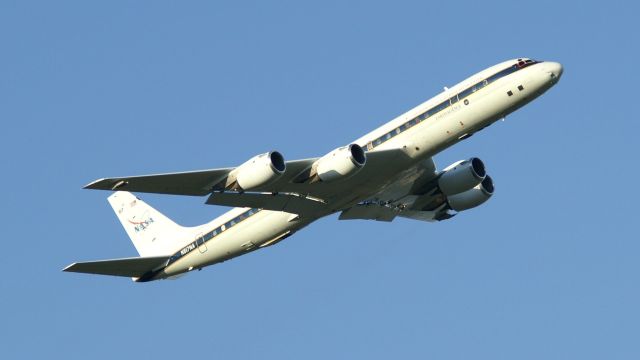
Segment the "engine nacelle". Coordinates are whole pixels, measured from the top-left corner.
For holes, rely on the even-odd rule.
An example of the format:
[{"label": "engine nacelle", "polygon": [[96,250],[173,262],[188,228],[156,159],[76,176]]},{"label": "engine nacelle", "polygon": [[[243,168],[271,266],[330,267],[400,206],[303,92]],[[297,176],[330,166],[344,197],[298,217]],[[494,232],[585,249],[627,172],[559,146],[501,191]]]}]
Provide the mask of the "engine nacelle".
[{"label": "engine nacelle", "polygon": [[447,195],[459,194],[474,188],[484,180],[486,176],[486,171],[483,162],[478,158],[475,157],[468,160],[459,161],[449,166],[443,170],[443,173],[438,180],[438,185],[443,194],[449,196]]},{"label": "engine nacelle", "polygon": [[[286,164],[282,155],[276,151],[262,154],[255,156],[232,171],[229,175],[232,181],[236,183],[239,189],[233,188],[237,190],[251,190],[271,183],[279,178],[286,171]],[[235,181],[232,180],[235,176]]]},{"label": "engine nacelle", "polygon": [[353,144],[338,148],[332,151],[318,160],[316,164],[315,171],[318,178],[324,182],[347,178],[357,173],[366,163],[366,156],[364,151],[358,144]]},{"label": "engine nacelle", "polygon": [[479,206],[488,200],[492,195],[494,191],[494,185],[491,177],[487,175],[482,182],[473,188],[464,192],[452,195],[447,197],[447,203],[451,209],[459,212]]}]

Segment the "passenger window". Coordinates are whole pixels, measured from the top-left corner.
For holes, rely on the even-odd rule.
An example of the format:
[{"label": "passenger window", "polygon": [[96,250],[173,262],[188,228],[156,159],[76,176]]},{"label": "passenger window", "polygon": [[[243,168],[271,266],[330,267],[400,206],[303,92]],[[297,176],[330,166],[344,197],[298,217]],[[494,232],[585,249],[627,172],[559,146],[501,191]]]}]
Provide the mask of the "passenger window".
[{"label": "passenger window", "polygon": [[435,112],[439,112],[443,110],[449,106],[449,102],[447,99],[447,101],[440,104],[436,106],[435,111]]},{"label": "passenger window", "polygon": [[472,88],[468,88],[459,94],[458,96],[460,99],[464,98],[468,96],[472,93]]}]

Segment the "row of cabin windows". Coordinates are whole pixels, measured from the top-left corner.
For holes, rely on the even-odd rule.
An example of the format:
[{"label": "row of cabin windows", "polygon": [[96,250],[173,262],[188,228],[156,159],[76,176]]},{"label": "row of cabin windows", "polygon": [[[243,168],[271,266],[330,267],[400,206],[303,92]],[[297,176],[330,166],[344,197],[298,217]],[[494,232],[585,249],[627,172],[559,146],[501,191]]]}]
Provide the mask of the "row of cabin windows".
[{"label": "row of cabin windows", "polygon": [[[250,209],[245,212],[239,215],[207,234],[211,234],[211,238],[222,232],[227,230],[238,223],[244,220],[260,211],[262,209]],[[205,241],[207,240],[205,237]]]},{"label": "row of cabin windows", "polygon": [[532,60],[528,60],[524,61],[520,60],[517,64],[511,66],[471,86],[447,100],[446,100],[403,124],[397,128],[366,144],[367,150],[370,150],[378,146],[410,128],[440,112],[452,105],[463,100],[469,96],[499,79],[515,72],[523,68],[539,62]]},{"label": "row of cabin windows", "polygon": [[[210,240],[219,234],[227,230],[233,226],[248,218],[262,210],[260,209],[254,209],[252,208],[241,214],[237,216],[231,220],[211,231],[205,234],[201,237],[196,240],[196,245],[200,245],[202,243]],[[170,259],[174,261],[181,257],[183,255],[179,252]]]}]

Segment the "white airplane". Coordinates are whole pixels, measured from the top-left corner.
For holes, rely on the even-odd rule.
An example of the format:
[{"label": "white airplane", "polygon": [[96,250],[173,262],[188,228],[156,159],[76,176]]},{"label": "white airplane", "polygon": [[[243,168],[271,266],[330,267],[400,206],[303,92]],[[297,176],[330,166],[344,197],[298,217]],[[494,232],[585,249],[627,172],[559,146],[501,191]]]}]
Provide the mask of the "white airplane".
[{"label": "white airplane", "polygon": [[[454,163],[437,172],[432,157],[444,149],[469,137],[538,97],[557,83],[564,69],[560,63],[520,58],[499,63],[470,77],[349,144],[338,148],[319,158],[286,161],[277,150],[258,155],[237,167],[177,173],[98,179],[84,188],[117,191],[107,198],[141,257],[75,263],[66,267],[64,271],[131,277],[136,282],[165,279],[221,262],[278,243],[319,218],[338,212],[340,220],[362,219],[392,221],[396,216],[425,221],[439,221],[451,218],[457,213],[479,206],[493,196],[494,186],[482,161],[476,157]],[[127,191],[198,196],[208,195],[206,204],[236,207],[205,225],[183,228]]]}]

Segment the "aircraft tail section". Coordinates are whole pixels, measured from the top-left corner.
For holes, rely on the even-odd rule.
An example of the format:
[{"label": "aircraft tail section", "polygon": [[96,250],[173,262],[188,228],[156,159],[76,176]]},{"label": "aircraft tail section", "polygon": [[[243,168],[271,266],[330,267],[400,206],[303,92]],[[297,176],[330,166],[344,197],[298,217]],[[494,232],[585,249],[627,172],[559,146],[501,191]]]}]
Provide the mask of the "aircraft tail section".
[{"label": "aircraft tail section", "polygon": [[107,198],[109,202],[141,257],[153,257],[169,255],[176,251],[184,240],[190,237],[191,232],[188,228],[182,227],[129,192],[122,191],[118,191]]}]

